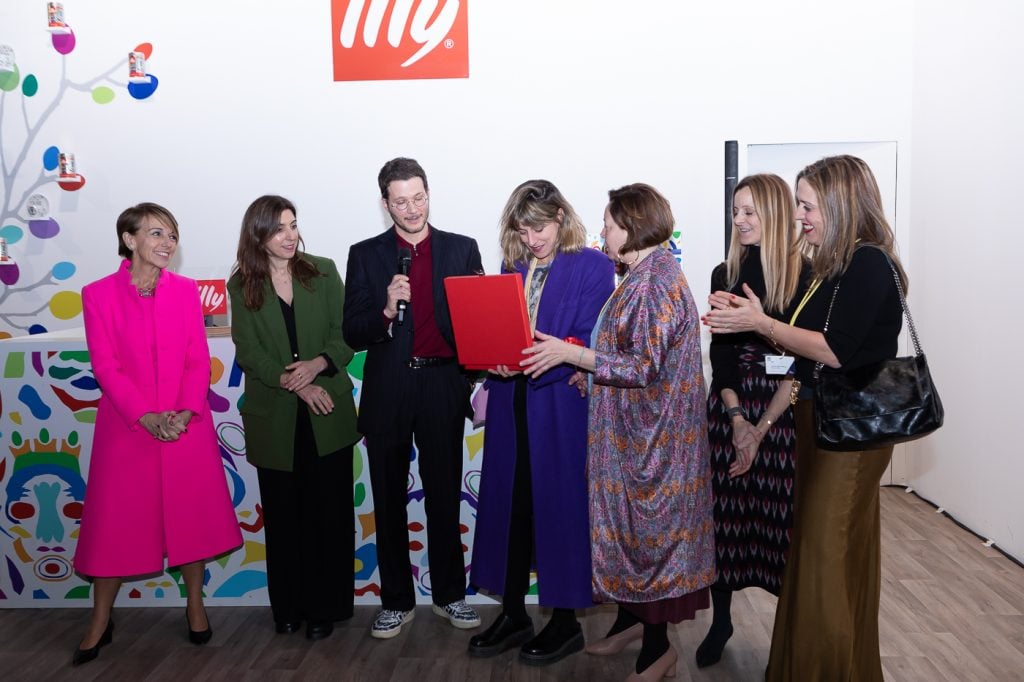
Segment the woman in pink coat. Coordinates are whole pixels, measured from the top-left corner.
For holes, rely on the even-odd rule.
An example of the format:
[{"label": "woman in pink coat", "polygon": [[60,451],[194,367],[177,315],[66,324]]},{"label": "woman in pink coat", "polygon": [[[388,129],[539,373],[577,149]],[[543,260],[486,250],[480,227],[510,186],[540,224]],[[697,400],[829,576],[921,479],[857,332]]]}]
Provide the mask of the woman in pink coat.
[{"label": "woman in pink coat", "polygon": [[206,396],[209,388],[210,361],[196,282],[165,270],[178,245],[178,225],[169,210],[147,202],[125,210],[116,221],[120,255],[126,258],[116,272],[82,289],[87,344],[94,372],[102,392],[97,414],[88,482],[74,564],[77,572],[93,578],[93,608],[89,627],[73,657],[73,666],[89,662],[113,639],[112,607],[123,577],[161,573],[166,563],[180,568],[187,590],[187,617],[189,641],[204,645],[213,634],[202,601],[205,560],[241,546],[241,537],[227,487]]}]

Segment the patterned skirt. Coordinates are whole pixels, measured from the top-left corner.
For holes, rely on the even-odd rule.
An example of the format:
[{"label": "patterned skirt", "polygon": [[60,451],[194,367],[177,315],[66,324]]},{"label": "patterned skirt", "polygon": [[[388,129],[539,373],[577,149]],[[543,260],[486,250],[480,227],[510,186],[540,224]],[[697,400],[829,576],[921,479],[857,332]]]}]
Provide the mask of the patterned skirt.
[{"label": "patterned skirt", "polygon": [[[756,585],[778,596],[781,587],[793,521],[793,497],[796,442],[793,410],[787,409],[766,434],[750,469],[746,474],[730,480],[728,470],[735,457],[731,424],[717,390],[714,386],[708,398],[708,434],[711,461],[717,569],[719,577],[714,587],[733,591]],[[769,349],[759,344],[747,344],[741,348],[739,370],[741,378],[739,400],[748,421],[756,425],[774,395],[780,379],[765,375],[764,355]]]}]

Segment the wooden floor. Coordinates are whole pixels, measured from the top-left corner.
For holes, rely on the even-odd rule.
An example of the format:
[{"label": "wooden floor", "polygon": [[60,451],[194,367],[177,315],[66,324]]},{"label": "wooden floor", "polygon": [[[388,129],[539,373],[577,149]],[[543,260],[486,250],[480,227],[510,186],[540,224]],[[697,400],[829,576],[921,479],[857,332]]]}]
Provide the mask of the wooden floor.
[{"label": "wooden floor", "polygon": [[[389,641],[373,641],[367,632],[376,607],[358,607],[356,615],[327,639],[313,644],[300,635],[274,635],[268,608],[224,607],[209,610],[215,633],[211,644],[199,648],[186,643],[183,610],[159,608],[117,609],[114,643],[103,650],[98,660],[76,670],[68,664],[86,623],[85,609],[0,610],[0,679],[7,681],[56,679],[151,680],[354,680],[408,682],[448,682],[458,680],[623,680],[632,670],[637,644],[610,659],[579,654],[543,669],[521,665],[512,651],[492,659],[470,659],[465,653],[469,633],[455,630],[422,606],[402,636]],[[883,582],[881,617],[881,651],[887,680],[906,682],[1024,680],[1024,570],[902,489],[887,488],[883,490]],[[681,662],[676,680],[760,680],[767,660],[776,599],[757,589],[737,594],[733,608],[735,632],[719,665],[699,671],[692,662],[694,649],[707,629],[709,612],[669,630]],[[601,606],[582,616],[587,638],[600,638],[614,619],[614,608]],[[480,607],[485,624],[497,614],[497,606]]]}]

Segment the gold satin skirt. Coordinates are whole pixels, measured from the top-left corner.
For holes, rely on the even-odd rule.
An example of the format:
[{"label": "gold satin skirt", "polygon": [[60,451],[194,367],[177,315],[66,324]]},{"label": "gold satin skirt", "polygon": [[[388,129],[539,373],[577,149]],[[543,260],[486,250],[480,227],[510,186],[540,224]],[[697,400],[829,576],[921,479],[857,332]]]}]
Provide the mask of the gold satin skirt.
[{"label": "gold satin skirt", "polygon": [[881,579],[879,483],[891,459],[892,447],[856,452],[830,452],[817,448],[812,401],[804,400],[794,406],[797,425],[796,476],[792,541],[776,615],[766,680],[770,682],[870,682],[883,680],[879,649],[878,620]]}]

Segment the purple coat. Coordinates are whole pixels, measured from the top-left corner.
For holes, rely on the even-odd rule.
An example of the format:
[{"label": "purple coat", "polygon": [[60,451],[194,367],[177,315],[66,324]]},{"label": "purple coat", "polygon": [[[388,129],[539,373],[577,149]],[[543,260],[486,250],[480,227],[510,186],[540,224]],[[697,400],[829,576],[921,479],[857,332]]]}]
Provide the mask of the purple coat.
[{"label": "purple coat", "polygon": [[[568,382],[576,367],[564,364],[528,381],[526,398],[534,508],[535,556],[540,604],[551,607],[584,608],[592,605],[588,504],[586,469],[587,443],[587,402]],[[487,380],[488,395],[484,449],[470,582],[497,595],[504,591],[516,451],[516,433],[513,410],[513,382],[494,378]],[[587,247],[578,253],[558,253],[553,261],[538,307],[536,329],[563,339],[572,336],[588,343],[600,311],[614,288],[613,266],[605,255]],[[517,269],[525,278],[528,266],[522,263]]]}]

